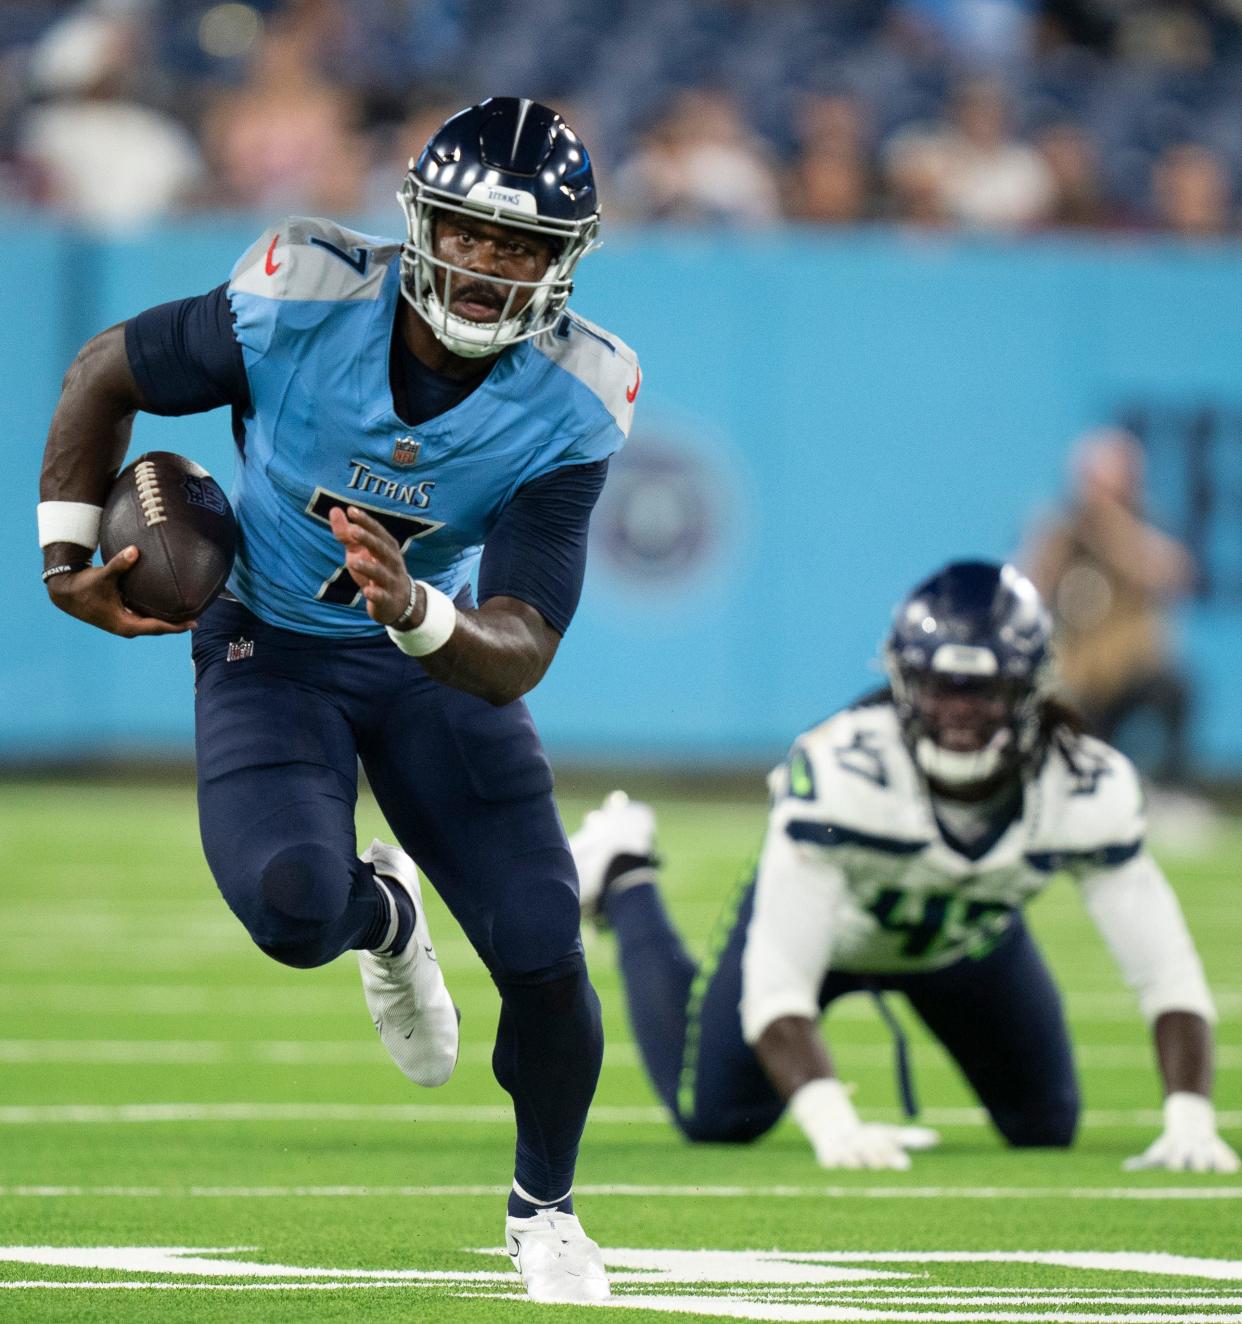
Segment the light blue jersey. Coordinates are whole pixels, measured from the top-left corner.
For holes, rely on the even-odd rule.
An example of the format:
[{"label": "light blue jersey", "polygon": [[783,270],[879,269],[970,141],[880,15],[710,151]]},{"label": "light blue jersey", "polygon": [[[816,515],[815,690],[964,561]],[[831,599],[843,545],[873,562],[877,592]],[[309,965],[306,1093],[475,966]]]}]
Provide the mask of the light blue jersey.
[{"label": "light blue jersey", "polygon": [[372,512],[402,544],[409,572],[453,597],[469,582],[490,529],[521,486],[558,468],[602,460],[619,449],[629,431],[639,372],[636,356],[625,344],[574,315],[564,315],[554,330],[503,351],[482,384],[454,408],[413,428],[395,414],[390,378],[390,349],[400,293],[398,269],[399,243],[346,230],[327,220],[287,217],[257,240],[233,270],[228,291],[253,403],[244,420],[244,446],[231,496],[240,528],[239,552],[229,589],[249,608],[271,624],[306,633],[345,636],[379,633],[343,567],[343,550],[330,531],[327,514],[333,505],[353,504]]}]

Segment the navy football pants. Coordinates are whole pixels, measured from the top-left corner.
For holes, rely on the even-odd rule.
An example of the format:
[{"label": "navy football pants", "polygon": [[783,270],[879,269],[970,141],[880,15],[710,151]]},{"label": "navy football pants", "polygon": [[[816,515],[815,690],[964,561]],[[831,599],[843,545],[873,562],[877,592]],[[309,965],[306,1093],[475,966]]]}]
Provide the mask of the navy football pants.
[{"label": "navy football pants", "polygon": [[519,701],[500,708],[436,682],[384,636],[336,640],[286,631],[264,623],[235,601],[217,599],[194,633],[199,812],[205,854],[223,896],[261,949],[286,965],[318,966],[382,933],[382,904],[371,869],[357,858],[354,816],[359,761],[400,846],[415,859],[483,959],[502,997],[493,1069],[514,1100],[518,1126],[518,1181],[537,1199],[553,1199],[569,1189],[579,1140],[603,1056],[599,1004],[586,973],[580,940],[576,874],[553,799],[551,773],[526,707]]},{"label": "navy football pants", "polygon": [[[607,915],[616,933],[630,1019],[648,1073],[681,1132],[695,1141],[747,1142],[774,1126],[785,1107],[742,1035],[739,1007],[742,989],[741,958],[753,904],[753,883],[741,893],[735,913],[723,920],[716,943],[700,969],[687,954],[653,885],[641,884],[608,896]],[[1068,1035],[1057,989],[1020,916],[994,949],[979,959],[966,958],[942,970],[920,974],[861,976],[830,972],[819,994],[821,1010],[842,995],[864,989],[901,992],[953,1058],[1005,1139],[1013,1146],[1066,1146],[1072,1142],[1079,1112],[1079,1098]]]}]

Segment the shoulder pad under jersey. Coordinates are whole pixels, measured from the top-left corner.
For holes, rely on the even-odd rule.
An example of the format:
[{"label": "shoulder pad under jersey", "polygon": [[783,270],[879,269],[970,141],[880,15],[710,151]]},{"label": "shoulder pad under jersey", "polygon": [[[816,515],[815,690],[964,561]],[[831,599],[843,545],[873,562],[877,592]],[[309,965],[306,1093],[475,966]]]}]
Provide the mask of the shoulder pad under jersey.
[{"label": "shoulder pad under jersey", "polygon": [[363,234],[321,218],[289,216],[270,227],[255,241],[235,266],[229,283],[229,295],[241,294],[281,300],[334,301],[377,298],[390,262],[401,246],[396,241]]},{"label": "shoulder pad under jersey", "polygon": [[856,844],[904,854],[922,848],[928,842],[928,817],[922,789],[900,734],[895,713],[888,703],[844,709],[797,739],[787,759],[770,777],[774,818],[780,819],[791,838],[825,846]]},{"label": "shoulder pad under jersey", "polygon": [[1050,873],[1063,868],[1080,871],[1119,866],[1142,850],[1145,830],[1144,796],[1137,771],[1126,757],[1106,743],[1088,736],[1072,738],[1068,751],[1054,744],[1031,788],[1035,818],[1031,828],[1028,862]]},{"label": "shoulder pad under jersey", "polygon": [[628,437],[632,423],[634,404],[641,382],[641,373],[636,352],[620,339],[573,313],[565,312],[555,327],[533,338],[534,347],[560,368],[578,380],[598,398],[624,437]]}]

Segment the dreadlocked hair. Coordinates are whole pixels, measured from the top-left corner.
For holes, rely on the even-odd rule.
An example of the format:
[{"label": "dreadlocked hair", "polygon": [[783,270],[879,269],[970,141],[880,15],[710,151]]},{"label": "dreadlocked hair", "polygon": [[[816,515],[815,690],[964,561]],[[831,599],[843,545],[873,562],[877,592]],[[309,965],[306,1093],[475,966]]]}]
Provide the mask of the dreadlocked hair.
[{"label": "dreadlocked hair", "polygon": [[[1087,721],[1077,708],[1063,698],[1046,694],[1040,699],[1038,735],[1033,766],[1039,766],[1047,752],[1055,748],[1076,772],[1082,771],[1079,761],[1081,750],[1081,737],[1090,733]],[[891,685],[883,685],[865,693],[848,705],[851,711],[886,705],[895,702]]]},{"label": "dreadlocked hair", "polygon": [[1047,695],[1041,701],[1039,732],[1039,744],[1046,751],[1055,748],[1075,772],[1082,772],[1078,759],[1081,752],[1081,737],[1089,733],[1088,723],[1076,707],[1066,700],[1057,696]]},{"label": "dreadlocked hair", "polygon": [[864,694],[848,705],[848,710],[854,710],[885,705],[894,701],[893,691],[890,685],[883,685]]}]

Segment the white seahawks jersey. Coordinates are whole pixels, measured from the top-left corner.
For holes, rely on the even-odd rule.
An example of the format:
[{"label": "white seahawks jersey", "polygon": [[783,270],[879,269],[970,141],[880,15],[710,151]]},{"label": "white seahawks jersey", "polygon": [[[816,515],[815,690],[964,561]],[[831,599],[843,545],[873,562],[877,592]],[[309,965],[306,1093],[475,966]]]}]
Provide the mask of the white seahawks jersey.
[{"label": "white seahawks jersey", "polygon": [[773,800],[768,842],[761,865],[761,886],[781,887],[780,873],[795,859],[798,871],[821,869],[833,892],[831,967],[857,973],[884,973],[932,969],[987,950],[1012,921],[1018,910],[1063,870],[1081,876],[1124,864],[1142,851],[1144,828],[1142,792],[1134,769],[1126,758],[1100,741],[1086,737],[1076,742],[1072,761],[1055,746],[1024,790],[1021,810],[1001,830],[969,847],[950,844],[939,826],[929,794],[902,739],[893,706],[883,703],[844,710],[799,738],[789,758],[769,779]]}]

